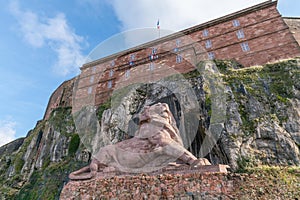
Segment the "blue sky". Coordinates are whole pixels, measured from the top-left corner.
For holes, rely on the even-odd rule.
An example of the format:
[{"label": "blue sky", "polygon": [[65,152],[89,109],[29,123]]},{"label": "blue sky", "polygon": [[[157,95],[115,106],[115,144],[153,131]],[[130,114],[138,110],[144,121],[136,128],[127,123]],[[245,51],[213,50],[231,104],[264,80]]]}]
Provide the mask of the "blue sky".
[{"label": "blue sky", "polygon": [[[0,118],[0,146],[16,138],[25,136],[29,130],[35,126],[37,120],[42,119],[50,96],[55,89],[64,81],[78,75],[80,66],[84,63],[87,55],[100,43],[114,35],[129,30],[139,28],[155,28],[159,17],[161,28],[176,31],[216,18],[261,2],[263,0],[226,0],[226,7],[223,0],[212,0],[208,1],[200,0],[82,0],[65,1],[57,0],[29,0],[25,1],[17,0],[0,0],[1,4],[0,11]],[[278,9],[283,16],[299,16],[300,0],[279,0]]]}]

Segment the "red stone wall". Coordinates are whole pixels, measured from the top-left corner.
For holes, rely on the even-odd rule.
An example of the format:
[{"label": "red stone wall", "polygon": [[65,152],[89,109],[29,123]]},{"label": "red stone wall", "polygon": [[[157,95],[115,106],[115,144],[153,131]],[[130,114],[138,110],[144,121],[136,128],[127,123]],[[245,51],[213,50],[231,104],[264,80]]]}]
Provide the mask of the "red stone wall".
[{"label": "red stone wall", "polygon": [[59,86],[52,94],[49,100],[44,117],[44,120],[47,120],[50,116],[51,112],[56,108],[61,107],[71,107],[72,105],[72,96],[74,83],[75,79],[70,79],[72,80],[66,81]]},{"label": "red stone wall", "polygon": [[260,168],[254,168],[247,173],[238,174],[234,173],[204,173],[188,170],[180,171],[176,171],[172,173],[162,173],[154,175],[139,174],[122,176],[97,177],[95,179],[83,181],[69,181],[64,187],[59,198],[63,200],[88,199],[173,199],[199,199],[204,200],[220,199],[225,200],[230,199],[234,200],[245,199],[265,199],[292,200],[299,199],[300,195],[299,185],[300,181],[300,172],[298,168],[276,167],[269,167],[265,166]]},{"label": "red stone wall", "polygon": [[162,174],[154,176],[148,175],[141,175],[107,178],[106,179],[100,178],[94,180],[70,182],[65,186],[60,196],[60,200],[87,199],[151,199],[155,200],[162,199],[230,199],[230,195],[233,190],[233,180],[229,180],[226,174],[218,173],[189,173],[185,174]]},{"label": "red stone wall", "polygon": [[[194,69],[194,67],[199,61],[208,59],[208,52],[214,53],[216,59],[234,59],[246,67],[256,65],[260,65],[279,60],[299,56],[300,52],[299,45],[294,38],[289,28],[283,20],[276,7],[277,2],[273,2],[269,1],[224,17],[184,30],[183,31],[117,54],[112,56],[89,63],[83,66],[78,87],[78,92],[75,97],[77,102],[88,102],[98,105],[106,101],[113,91],[130,84],[142,82],[147,83],[175,73],[184,73]],[[244,31],[244,38],[238,39],[237,34],[238,29]],[[243,51],[241,47],[242,42],[249,45],[249,51]],[[153,55],[152,60],[148,59],[152,52],[152,48],[156,48],[157,52]],[[207,40],[211,40],[212,47],[206,48],[205,44]],[[183,61],[179,63],[175,60],[177,55],[182,56]],[[154,63],[154,70],[149,70],[150,62]],[[238,20],[239,26],[233,26],[233,20]],[[126,70],[130,70],[130,76],[126,77]],[[203,35],[204,30],[208,30],[208,35]],[[131,56],[134,56],[132,65],[130,64]],[[110,76],[110,70],[114,71],[113,76]],[[180,40],[179,45],[176,40]],[[173,50],[177,48],[176,52]]]}]

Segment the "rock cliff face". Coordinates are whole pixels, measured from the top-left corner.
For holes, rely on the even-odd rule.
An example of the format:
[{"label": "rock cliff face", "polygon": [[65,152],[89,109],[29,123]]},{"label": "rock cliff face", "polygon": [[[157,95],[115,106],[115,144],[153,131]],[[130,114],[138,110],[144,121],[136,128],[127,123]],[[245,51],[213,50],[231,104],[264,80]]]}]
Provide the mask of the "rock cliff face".
[{"label": "rock cliff face", "polygon": [[[183,85],[176,85],[176,77],[170,77],[154,84],[146,84],[135,87],[125,88],[121,91],[117,91],[115,97],[97,109],[99,124],[96,131],[92,137],[94,142],[89,147],[75,125],[72,114],[72,87],[74,79],[67,82],[59,87],[59,92],[55,91],[55,99],[63,99],[63,101],[54,100],[55,106],[49,104],[47,118],[38,122],[35,128],[29,132],[25,138],[17,140],[0,148],[0,199],[58,199],[62,187],[68,180],[67,176],[72,171],[88,164],[91,155],[104,144],[115,143],[132,136],[137,128],[136,114],[140,112],[144,105],[148,105],[159,101],[168,103],[184,138],[185,146],[197,156],[204,156],[203,146],[209,136],[207,131],[215,124],[220,133],[217,137],[209,139],[208,144],[214,144],[210,152],[204,155],[213,163],[229,164],[233,170],[240,171],[247,167],[265,164],[274,165],[300,165],[300,59],[296,58],[261,67],[241,68],[236,63],[228,61],[216,61],[215,63],[220,72],[214,77],[208,77],[196,71],[184,75],[184,81],[190,86],[191,90],[187,90]],[[99,145],[95,138],[99,138],[99,133],[107,139]],[[219,81],[213,89],[207,83],[215,80]],[[224,113],[217,113],[216,108],[224,109]],[[218,97],[222,97],[221,101],[215,102]],[[196,101],[190,98],[192,92]],[[198,108],[199,112],[194,113],[194,108]],[[52,113],[48,112],[51,107]],[[200,62],[199,67],[204,64]],[[221,96],[216,97],[220,92]]]},{"label": "rock cliff face", "polygon": [[61,101],[57,108],[52,111],[47,120],[43,120],[39,121],[34,129],[30,131],[25,138],[19,139],[0,148],[0,172],[1,176],[0,199],[59,199],[59,192],[62,188],[63,184],[68,181],[67,176],[70,172],[86,164],[89,158],[89,153],[84,151],[84,147],[80,143],[80,138],[76,133],[71,111],[72,90],[69,86],[75,81],[71,80],[60,86],[59,90],[71,89],[71,91],[62,93],[60,99],[69,99],[69,101]]}]

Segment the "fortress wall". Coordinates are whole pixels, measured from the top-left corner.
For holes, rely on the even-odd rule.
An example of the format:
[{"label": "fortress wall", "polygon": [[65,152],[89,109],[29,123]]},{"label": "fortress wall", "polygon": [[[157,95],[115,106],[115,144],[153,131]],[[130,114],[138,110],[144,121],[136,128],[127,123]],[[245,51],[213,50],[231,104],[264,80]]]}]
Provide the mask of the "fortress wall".
[{"label": "fortress wall", "polygon": [[66,81],[59,86],[52,94],[50,98],[46,109],[45,114],[43,119],[46,120],[50,117],[52,111],[57,108],[60,107],[71,107],[72,105],[72,97],[73,89],[75,78],[72,79],[67,81]]},{"label": "fortress wall", "polygon": [[[285,19],[285,22],[277,10],[277,1],[268,1],[223,17],[187,29],[179,32],[115,54],[83,65],[78,86],[78,95],[74,98],[80,101],[86,99],[94,99],[94,104],[99,105],[107,100],[114,90],[134,83],[143,82],[147,83],[177,73],[184,73],[194,69],[194,67],[200,60],[219,59],[234,59],[244,66],[247,67],[255,65],[261,65],[283,59],[295,57],[300,55],[300,48],[294,37],[300,36],[291,30],[297,29],[298,25],[295,20]],[[286,24],[292,24],[290,29]],[[178,56],[182,58],[178,63]],[[237,38],[241,33],[243,37]],[[207,47],[207,43],[212,44]]]},{"label": "fortress wall", "polygon": [[283,18],[285,22],[289,27],[290,31],[293,35],[298,44],[300,44],[300,18],[292,17],[288,18],[287,16],[287,18]]}]

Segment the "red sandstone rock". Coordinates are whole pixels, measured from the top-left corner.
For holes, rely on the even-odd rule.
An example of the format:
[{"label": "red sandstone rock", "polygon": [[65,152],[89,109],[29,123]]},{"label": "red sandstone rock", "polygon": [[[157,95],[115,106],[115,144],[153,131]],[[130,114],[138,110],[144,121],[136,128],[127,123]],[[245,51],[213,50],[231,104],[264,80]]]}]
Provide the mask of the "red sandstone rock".
[{"label": "red sandstone rock", "polygon": [[[187,166],[185,170],[164,172],[164,174],[158,174],[154,173],[145,175],[146,174],[140,174],[122,175],[114,177],[108,177],[104,178],[100,176],[94,179],[86,181],[71,181],[64,187],[60,197],[62,200],[83,199],[99,199],[103,198],[105,199],[109,198],[110,199],[114,198],[119,199],[140,199],[144,198],[153,199],[170,198],[168,199],[181,198],[189,198],[192,196],[196,197],[204,193],[204,196],[208,196],[212,195],[225,197],[229,195],[232,190],[233,183],[227,184],[228,179],[227,177],[227,173],[221,173],[217,170],[209,173],[204,173],[205,168],[203,166],[196,169],[190,170]],[[221,168],[212,166],[213,169],[219,169]]]}]

